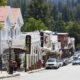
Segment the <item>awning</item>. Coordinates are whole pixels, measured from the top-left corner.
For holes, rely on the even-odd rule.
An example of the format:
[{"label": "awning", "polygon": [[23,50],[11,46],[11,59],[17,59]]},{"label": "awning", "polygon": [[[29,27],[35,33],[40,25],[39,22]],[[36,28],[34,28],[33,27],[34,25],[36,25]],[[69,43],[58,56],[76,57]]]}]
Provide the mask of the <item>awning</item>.
[{"label": "awning", "polygon": [[19,48],[24,49],[25,47],[25,40],[23,39],[19,39],[17,40],[13,40],[12,43],[12,48]]},{"label": "awning", "polygon": [[13,40],[12,43],[12,47],[10,47],[16,51],[25,52],[26,51],[25,46],[25,40],[23,39],[19,39],[17,40]]},{"label": "awning", "polygon": [[52,48],[42,47],[42,50],[46,51],[55,52],[55,50],[50,49]]}]

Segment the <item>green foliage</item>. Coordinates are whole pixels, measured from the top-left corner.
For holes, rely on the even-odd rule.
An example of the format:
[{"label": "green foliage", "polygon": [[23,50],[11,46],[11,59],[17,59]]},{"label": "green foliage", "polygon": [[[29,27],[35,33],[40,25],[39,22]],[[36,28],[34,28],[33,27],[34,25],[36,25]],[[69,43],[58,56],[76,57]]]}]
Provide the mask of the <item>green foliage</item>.
[{"label": "green foliage", "polygon": [[61,20],[59,20],[55,22],[55,26],[53,30],[59,32],[64,32],[65,30],[65,22]]},{"label": "green foliage", "polygon": [[76,11],[76,20],[79,21],[80,21],[80,3],[78,6],[77,4]]},{"label": "green foliage", "polygon": [[74,37],[75,39],[76,46],[79,42],[80,44],[80,23],[79,23],[75,21],[73,22],[68,22],[66,26],[66,29],[70,36]]},{"label": "green foliage", "polygon": [[78,43],[76,47],[76,49],[80,49],[80,43]]},{"label": "green foliage", "polygon": [[[45,29],[47,28],[46,25],[47,27],[48,25],[48,29],[51,30],[59,32],[69,32],[70,36],[75,37],[76,41],[76,46],[79,42],[80,44],[80,0],[77,0],[76,4],[74,1],[75,0],[72,0],[72,2],[68,0],[67,1],[67,2],[68,3],[64,4],[61,2],[60,2],[57,4],[48,4],[46,1],[48,0],[31,0],[32,2],[30,4],[26,2],[28,1],[25,0],[14,0],[14,7],[18,7],[18,5],[21,9],[24,20],[24,27],[22,27],[22,30],[25,31],[32,31],[36,30]],[[1,0],[0,3],[1,6],[1,1],[7,1],[5,0]],[[27,6],[26,6],[27,4],[29,5]],[[31,17],[33,18],[30,18]]]},{"label": "green foliage", "polygon": [[13,3],[12,7],[16,7],[16,8],[20,7],[20,1],[18,0],[14,0]]},{"label": "green foliage", "polygon": [[0,31],[3,26],[0,22]]},{"label": "green foliage", "polygon": [[22,31],[26,31],[24,32],[29,31],[27,32],[38,30],[44,30],[48,29],[45,25],[41,20],[38,20],[34,18],[29,18],[27,22],[25,22],[25,24],[23,28],[22,27]]},{"label": "green foliage", "polygon": [[31,2],[33,3],[29,5],[28,12],[28,17],[34,17],[36,19],[41,19],[39,20],[43,21],[43,23],[47,26],[48,26],[49,29],[52,25],[52,20],[53,22],[51,15],[51,6],[44,0],[34,0]]},{"label": "green foliage", "polygon": [[7,5],[7,0],[0,0],[0,6],[4,6]]}]

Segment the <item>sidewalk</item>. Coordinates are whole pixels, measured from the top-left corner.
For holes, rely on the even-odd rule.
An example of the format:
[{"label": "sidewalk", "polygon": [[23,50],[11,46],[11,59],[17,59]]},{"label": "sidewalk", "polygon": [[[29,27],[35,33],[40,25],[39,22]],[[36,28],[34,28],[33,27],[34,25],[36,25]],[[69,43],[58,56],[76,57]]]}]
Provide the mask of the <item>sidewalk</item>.
[{"label": "sidewalk", "polygon": [[23,71],[19,72],[17,71],[12,74],[8,74],[6,71],[2,71],[2,73],[0,70],[0,79],[13,77],[26,75],[31,73],[38,72],[44,70],[44,68],[40,68],[42,69],[38,69],[30,71],[25,72]]},{"label": "sidewalk", "polygon": [[28,71],[29,75],[31,73],[38,72],[44,70],[44,68],[39,68],[41,69],[31,70],[33,71]]},{"label": "sidewalk", "polygon": [[11,77],[20,76],[20,73],[19,72],[15,72],[12,74],[8,74],[7,71],[3,71],[1,72],[0,70],[0,79],[7,78]]}]

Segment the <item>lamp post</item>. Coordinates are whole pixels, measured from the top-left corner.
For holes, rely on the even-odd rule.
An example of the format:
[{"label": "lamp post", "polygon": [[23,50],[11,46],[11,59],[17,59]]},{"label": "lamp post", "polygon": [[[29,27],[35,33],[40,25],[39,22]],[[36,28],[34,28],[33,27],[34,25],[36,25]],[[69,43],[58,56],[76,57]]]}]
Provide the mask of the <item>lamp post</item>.
[{"label": "lamp post", "polygon": [[13,65],[11,61],[11,53],[12,41],[11,39],[8,40],[9,52],[9,60],[8,58],[9,63],[8,68],[8,72],[9,74],[13,74]]},{"label": "lamp post", "polygon": [[8,41],[9,51],[9,62],[11,59],[11,50],[12,44],[12,40],[10,40]]}]

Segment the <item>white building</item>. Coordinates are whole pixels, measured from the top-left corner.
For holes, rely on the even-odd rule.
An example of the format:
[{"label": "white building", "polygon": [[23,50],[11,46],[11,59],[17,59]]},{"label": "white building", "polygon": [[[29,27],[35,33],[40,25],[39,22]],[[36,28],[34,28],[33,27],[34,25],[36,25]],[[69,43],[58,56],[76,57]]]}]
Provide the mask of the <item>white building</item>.
[{"label": "white building", "polygon": [[[40,33],[38,31],[34,31],[34,32],[25,32],[22,34],[22,37],[24,37],[25,40],[27,35],[30,35],[31,36],[31,52],[29,54],[26,54],[26,56],[27,58],[26,59],[28,60],[26,61],[27,62],[27,68],[29,71],[30,69],[36,69],[36,68],[39,68],[41,66],[42,54],[41,54],[41,47],[40,46],[41,46],[41,42],[40,42]],[[25,57],[25,54],[22,54],[23,55],[23,59]],[[39,64],[40,66],[37,66]],[[25,44],[24,45],[25,45]],[[25,47],[26,47],[26,46]]]},{"label": "white building", "polygon": [[58,37],[53,31],[53,34],[51,36],[52,48],[52,52],[57,52],[58,54],[61,48],[61,42],[58,42]]},{"label": "white building", "polygon": [[60,57],[61,53],[62,55],[61,46],[61,42],[58,42],[58,35],[54,33],[56,32],[54,32],[50,31],[46,30],[44,31],[40,31],[43,32],[43,47],[41,47],[42,52],[44,61],[44,64],[46,62],[47,58],[51,57],[55,57],[56,58]]},{"label": "white building", "polygon": [[[9,45],[9,41],[13,42],[12,43],[12,46],[10,47],[15,48],[15,40],[20,39],[21,33],[21,28],[23,25],[23,21],[20,9],[18,8],[12,8],[8,6],[3,6],[1,7],[0,8],[0,22],[2,25],[2,27],[0,31],[0,36],[1,34],[0,39],[1,39],[0,42],[1,43],[0,46],[0,51],[3,56],[3,58],[7,59],[9,56],[9,51],[8,53]],[[13,49],[12,52],[13,54]]]},{"label": "white building", "polygon": [[43,49],[47,51],[47,50],[51,52],[59,52],[59,51],[61,48],[61,44],[62,43],[58,42],[58,36],[53,32],[49,31],[45,30],[47,31],[43,31],[44,35],[44,41],[43,45],[45,45],[41,48]]},{"label": "white building", "polygon": [[11,32],[12,25],[13,23],[12,22],[12,18],[11,11],[9,6],[5,6],[7,7],[0,7],[0,22],[2,25],[2,27],[0,31],[0,54],[2,54],[5,49],[8,48],[7,41]]}]

